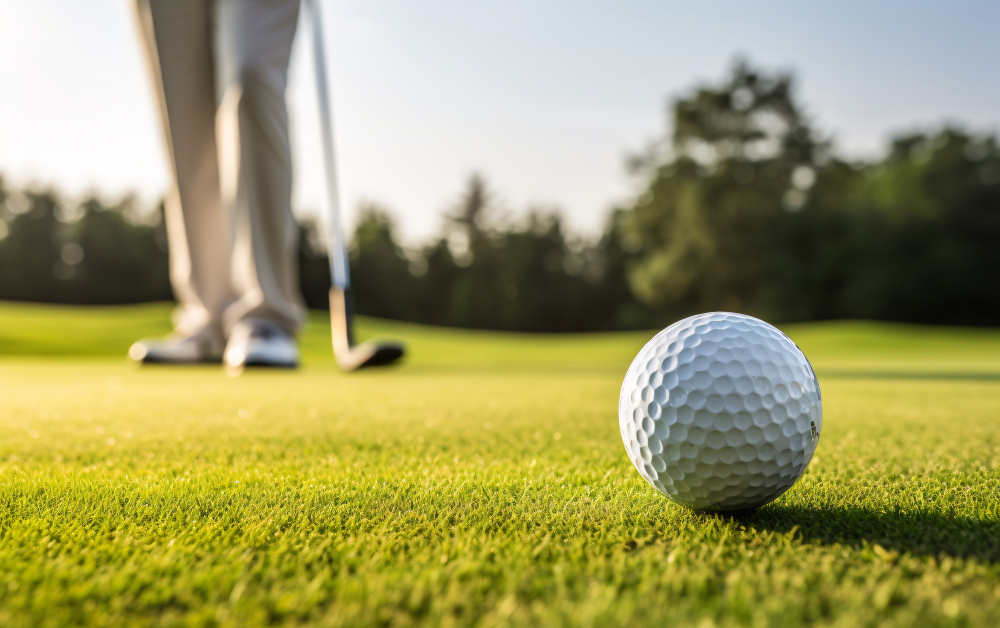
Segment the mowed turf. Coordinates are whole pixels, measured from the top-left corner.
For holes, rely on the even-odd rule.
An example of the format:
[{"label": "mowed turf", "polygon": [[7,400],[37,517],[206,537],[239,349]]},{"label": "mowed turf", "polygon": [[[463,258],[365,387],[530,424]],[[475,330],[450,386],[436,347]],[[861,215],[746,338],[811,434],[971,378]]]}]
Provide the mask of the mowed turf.
[{"label": "mowed turf", "polygon": [[400,368],[343,375],[334,369],[323,316],[313,316],[304,335],[304,367],[294,372],[252,372],[231,380],[216,367],[135,369],[122,356],[135,336],[168,331],[168,306],[86,309],[4,304],[0,306],[0,626],[123,625],[539,625],[594,626],[997,625],[1000,610],[1000,332],[861,323],[827,323],[787,327],[820,373],[825,421],[816,457],[794,489],[769,506],[741,519],[698,514],[673,505],[642,481],[623,453],[616,415],[620,378],[650,333],[573,336],[534,336],[443,330],[362,319],[362,333],[404,338],[412,355]]}]

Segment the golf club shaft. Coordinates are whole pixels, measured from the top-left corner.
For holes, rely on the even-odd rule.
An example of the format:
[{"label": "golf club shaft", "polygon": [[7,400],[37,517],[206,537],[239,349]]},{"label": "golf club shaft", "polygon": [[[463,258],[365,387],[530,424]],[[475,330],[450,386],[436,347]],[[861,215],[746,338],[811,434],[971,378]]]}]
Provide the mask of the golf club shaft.
[{"label": "golf club shaft", "polygon": [[304,0],[310,13],[313,32],[312,36],[317,93],[318,97],[328,199],[328,207],[326,220],[328,235],[328,252],[331,274],[331,281],[334,286],[346,291],[350,285],[348,261],[341,223],[339,191],[335,155],[333,118],[327,70],[320,4],[320,0]]},{"label": "golf club shaft", "polygon": [[368,366],[381,366],[397,361],[404,353],[404,348],[399,343],[378,343],[368,342],[355,346],[353,330],[353,295],[350,282],[348,260],[340,216],[340,204],[335,155],[333,117],[325,53],[320,0],[303,0],[309,9],[313,31],[313,45],[317,92],[319,104],[328,197],[327,227],[328,233],[328,251],[331,274],[330,305],[332,342],[335,356],[341,369],[351,371]]}]

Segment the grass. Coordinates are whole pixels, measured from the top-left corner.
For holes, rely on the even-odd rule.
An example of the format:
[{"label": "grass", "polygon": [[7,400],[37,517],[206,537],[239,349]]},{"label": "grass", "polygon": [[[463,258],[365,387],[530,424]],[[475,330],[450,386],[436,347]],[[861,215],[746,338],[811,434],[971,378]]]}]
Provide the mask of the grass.
[{"label": "grass", "polygon": [[0,626],[119,625],[547,625],[838,626],[997,625],[1000,614],[1000,332],[848,322],[793,326],[786,329],[815,363],[824,394],[825,426],[816,458],[798,484],[776,503],[736,520],[690,512],[665,501],[631,469],[618,434],[616,407],[621,376],[648,333],[553,337],[442,330],[365,319],[361,333],[400,336],[410,344],[413,359],[398,369],[345,376],[334,370],[323,317],[313,317],[303,336],[305,366],[297,372],[255,372],[230,380],[215,367],[135,369],[121,358],[132,339],[170,328],[165,305],[90,310],[3,304],[0,313]]}]

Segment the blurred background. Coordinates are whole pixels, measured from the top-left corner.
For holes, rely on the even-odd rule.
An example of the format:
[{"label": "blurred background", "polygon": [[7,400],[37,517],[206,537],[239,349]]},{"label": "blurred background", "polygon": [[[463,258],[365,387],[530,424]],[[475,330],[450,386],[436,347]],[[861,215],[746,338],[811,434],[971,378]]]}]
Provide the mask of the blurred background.
[{"label": "blurred background", "polygon": [[[968,325],[1000,325],[1000,79],[998,75],[1000,7],[988,2],[845,2],[823,7],[773,1],[744,6],[709,1],[692,6],[654,1],[552,3],[506,2],[493,7],[441,0],[388,3],[341,0],[325,3],[341,165],[358,310],[368,315],[436,325],[522,331],[578,331],[653,328],[697,311],[742,311],[776,323],[846,318]],[[169,181],[154,105],[128,0],[0,2],[0,299],[81,305],[171,300],[160,200]],[[302,291],[311,307],[324,308],[329,280],[318,216],[323,186],[308,31],[299,25],[288,98],[292,112]]]}]

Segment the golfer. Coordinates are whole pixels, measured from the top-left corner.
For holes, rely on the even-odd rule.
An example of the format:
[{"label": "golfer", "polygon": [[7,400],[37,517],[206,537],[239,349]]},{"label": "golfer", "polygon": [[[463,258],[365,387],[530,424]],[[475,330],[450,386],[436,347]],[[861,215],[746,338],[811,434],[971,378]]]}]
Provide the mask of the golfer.
[{"label": "golfer", "polygon": [[237,372],[245,366],[294,367],[300,360],[295,336],[304,318],[296,261],[297,228],[290,209],[292,170],[285,93],[290,53],[300,9],[300,0],[134,0],[158,103],[173,182],[165,207],[172,285],[179,304],[174,314],[175,332],[163,341],[140,340],[128,352],[136,361],[180,364],[218,362]]}]

